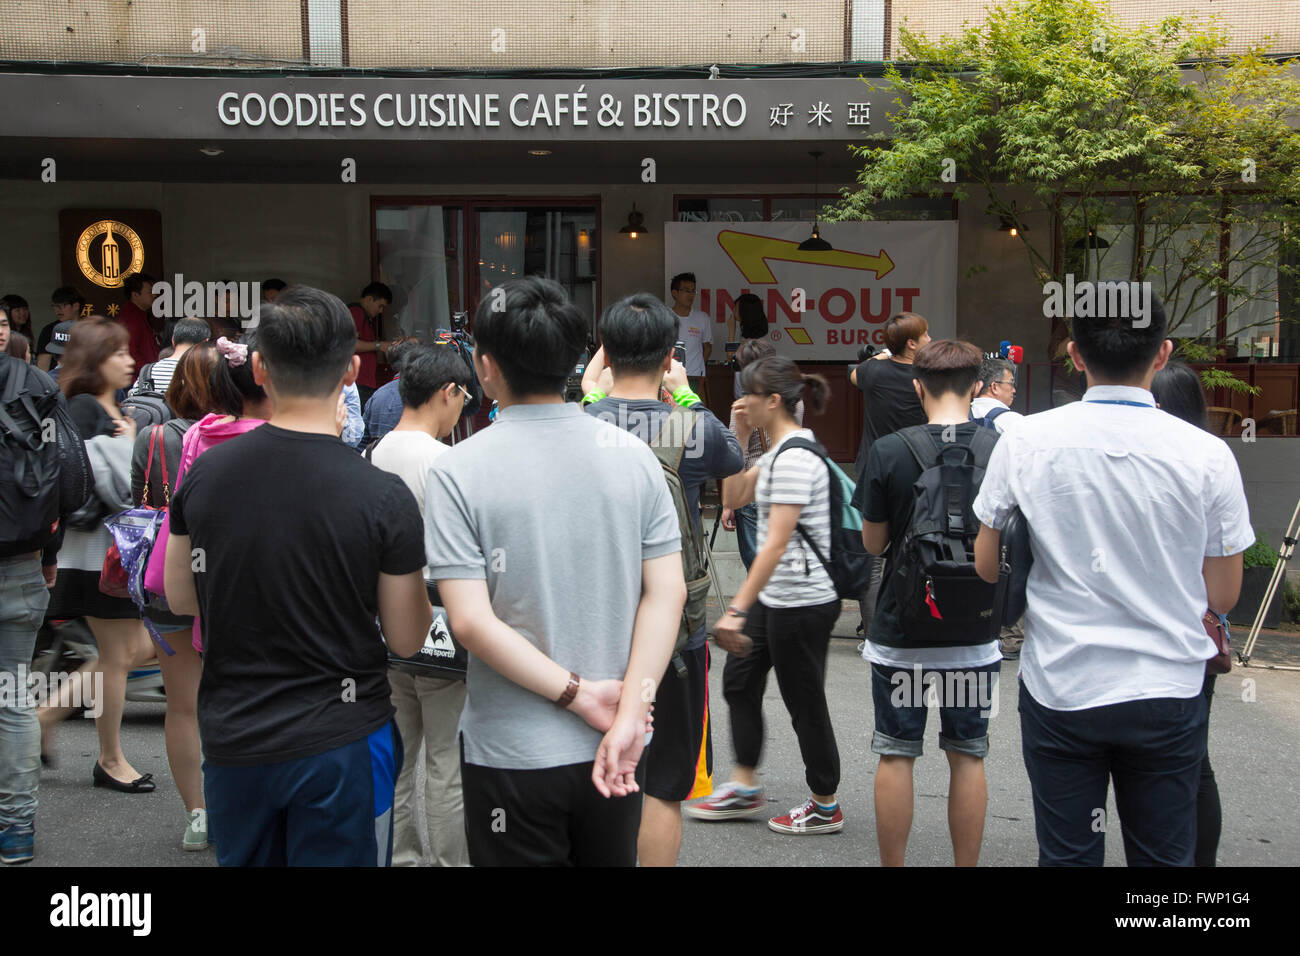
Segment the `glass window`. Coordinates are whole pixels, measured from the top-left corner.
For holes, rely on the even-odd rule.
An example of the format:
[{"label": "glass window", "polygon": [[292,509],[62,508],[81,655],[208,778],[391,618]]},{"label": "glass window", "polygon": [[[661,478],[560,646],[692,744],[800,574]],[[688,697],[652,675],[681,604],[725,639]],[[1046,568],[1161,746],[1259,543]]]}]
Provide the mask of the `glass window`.
[{"label": "glass window", "polygon": [[1258,217],[1249,223],[1237,223],[1232,226],[1230,242],[1229,281],[1240,294],[1228,296],[1226,314],[1226,340],[1233,343],[1238,357],[1272,358],[1281,356],[1279,282],[1280,224],[1269,220],[1262,209],[1247,206],[1245,212],[1258,211]]},{"label": "glass window", "polygon": [[681,199],[678,204],[678,222],[707,222],[714,221],[743,222],[764,221],[763,198],[735,197]]},{"label": "glass window", "polygon": [[477,299],[481,300],[495,285],[512,278],[528,275],[549,277],[564,286],[574,304],[584,315],[593,334],[599,310],[596,295],[596,252],[599,242],[595,208],[590,206],[572,207],[525,206],[513,207],[492,207],[475,208],[478,239],[477,275],[478,279]]},{"label": "glass window", "polygon": [[450,314],[466,308],[463,264],[460,251],[463,247],[462,212],[458,206],[420,205],[376,206],[375,216],[376,256],[379,280],[393,288],[394,300],[384,319],[384,335],[390,339],[404,333],[428,340],[435,329],[450,327]]}]

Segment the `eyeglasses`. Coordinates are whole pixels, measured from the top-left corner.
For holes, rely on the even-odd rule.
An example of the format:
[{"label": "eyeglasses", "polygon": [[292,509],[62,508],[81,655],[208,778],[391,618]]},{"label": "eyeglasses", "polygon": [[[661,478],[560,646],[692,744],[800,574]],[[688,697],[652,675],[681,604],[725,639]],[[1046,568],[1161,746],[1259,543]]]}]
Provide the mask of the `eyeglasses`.
[{"label": "eyeglasses", "polygon": [[1005,381],[1001,381],[996,384],[1011,388],[1014,390],[1017,388],[1015,379]]},{"label": "eyeglasses", "polygon": [[472,397],[465,387],[456,384],[456,388],[463,394],[463,407],[467,407],[472,401]]}]

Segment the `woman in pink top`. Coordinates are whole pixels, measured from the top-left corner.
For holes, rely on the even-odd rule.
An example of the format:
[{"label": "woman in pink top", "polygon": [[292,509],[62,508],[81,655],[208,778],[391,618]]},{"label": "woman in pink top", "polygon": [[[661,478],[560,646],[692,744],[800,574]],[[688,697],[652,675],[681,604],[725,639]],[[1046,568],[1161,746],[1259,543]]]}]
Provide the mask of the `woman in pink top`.
[{"label": "woman in pink top", "polygon": [[[186,472],[200,454],[210,448],[237,437],[263,424],[272,415],[272,402],[263,388],[254,381],[251,364],[248,359],[250,343],[233,343],[223,337],[217,340],[217,357],[210,378],[211,406],[217,410],[205,416],[186,432],[176,482],[177,490],[181,486]],[[192,642],[195,649],[202,653],[201,621],[196,614],[192,634]]]}]

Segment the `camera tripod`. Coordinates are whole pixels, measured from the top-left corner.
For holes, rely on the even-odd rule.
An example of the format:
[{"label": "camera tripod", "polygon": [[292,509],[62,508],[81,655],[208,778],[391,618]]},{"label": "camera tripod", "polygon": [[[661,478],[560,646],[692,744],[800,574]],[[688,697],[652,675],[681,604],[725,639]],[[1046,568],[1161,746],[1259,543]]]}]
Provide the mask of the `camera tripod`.
[{"label": "camera tripod", "polygon": [[[1274,568],[1272,576],[1245,642],[1238,654],[1238,660],[1243,667],[1251,666],[1250,661],[1253,649],[1264,620],[1280,586],[1285,579],[1287,562],[1292,558],[1297,540],[1297,525],[1300,520],[1300,502],[1298,502],[1279,549],[1279,559]],[[1300,670],[1297,666],[1265,664],[1259,665],[1268,669],[1291,670]]]}]

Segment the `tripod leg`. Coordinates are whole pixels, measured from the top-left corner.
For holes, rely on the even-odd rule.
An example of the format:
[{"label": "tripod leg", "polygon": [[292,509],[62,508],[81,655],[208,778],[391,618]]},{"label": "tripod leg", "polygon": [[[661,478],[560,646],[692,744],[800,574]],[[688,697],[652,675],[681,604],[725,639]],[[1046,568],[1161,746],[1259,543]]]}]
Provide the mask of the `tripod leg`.
[{"label": "tripod leg", "polygon": [[1285,580],[1286,566],[1293,554],[1296,542],[1297,524],[1300,520],[1300,501],[1289,524],[1279,551],[1279,558],[1262,603],[1250,630],[1247,640],[1238,656],[1240,661],[1244,666],[1248,663],[1264,619],[1277,591],[1280,582]]}]

